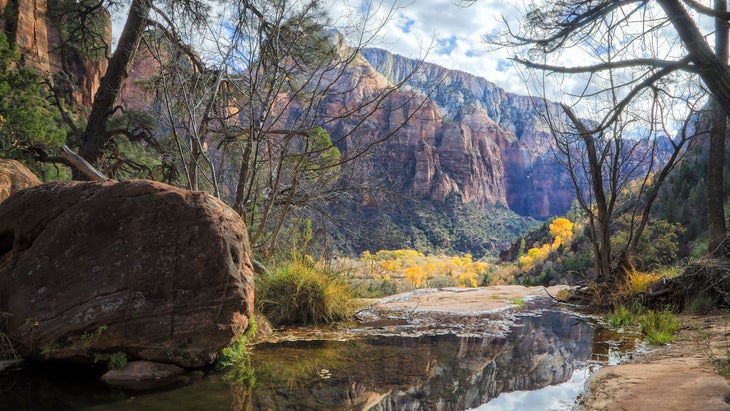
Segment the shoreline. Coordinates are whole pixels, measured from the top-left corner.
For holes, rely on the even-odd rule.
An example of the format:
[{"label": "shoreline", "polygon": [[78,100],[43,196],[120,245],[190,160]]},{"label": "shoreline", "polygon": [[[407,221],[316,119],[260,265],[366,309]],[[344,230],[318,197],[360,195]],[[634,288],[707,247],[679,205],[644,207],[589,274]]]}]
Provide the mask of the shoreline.
[{"label": "shoreline", "polygon": [[[730,410],[730,380],[722,376],[712,364],[712,358],[726,361],[730,376],[730,314],[716,314],[702,316],[678,315],[684,325],[677,335],[673,343],[661,346],[653,346],[647,351],[633,353],[628,361],[615,365],[605,365],[590,375],[584,391],[578,398],[576,409],[583,411],[612,411],[617,410],[648,411],[661,410],[668,411],[701,410],[705,411]],[[518,300],[525,301],[539,296],[550,297],[568,286],[540,287],[508,286],[492,286],[473,289],[424,289],[380,299],[370,304],[370,309],[382,314],[407,312],[413,314],[448,313],[452,315],[469,314],[495,313],[515,307]]]},{"label": "shoreline", "polygon": [[661,346],[654,346],[648,351],[635,354],[631,360],[617,365],[605,366],[591,375],[586,388],[579,401],[577,411],[607,411],[620,410],[651,411],[660,409],[666,411],[701,410],[705,411],[730,410],[730,381],[721,375],[713,365],[712,358],[723,361],[730,361],[730,314],[717,314],[701,316],[683,314],[678,316],[684,325],[673,343]]}]

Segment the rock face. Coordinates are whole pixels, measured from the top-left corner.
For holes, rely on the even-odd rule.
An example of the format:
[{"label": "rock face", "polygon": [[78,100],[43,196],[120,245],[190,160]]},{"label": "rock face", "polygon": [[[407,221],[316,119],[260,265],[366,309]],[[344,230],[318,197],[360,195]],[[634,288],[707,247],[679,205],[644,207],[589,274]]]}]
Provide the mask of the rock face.
[{"label": "rock face", "polygon": [[0,159],[0,203],[14,193],[23,189],[35,186],[41,184],[41,181],[29,170],[19,162],[15,160],[4,159]]},{"label": "rock face", "polygon": [[160,183],[139,180],[123,182],[88,182],[48,183],[25,190],[12,196],[0,205],[0,311],[5,317],[0,328],[21,355],[92,362],[95,355],[123,352],[130,358],[172,363],[185,367],[203,366],[212,362],[217,352],[246,330],[253,305],[253,276],[245,224],[233,210],[208,194],[178,189]]},{"label": "rock face", "polygon": [[[49,0],[0,0],[0,16],[0,26],[18,46],[23,64],[33,68],[42,73],[47,80],[51,81],[68,101],[89,107],[108,65],[106,57],[99,52],[85,53],[79,48],[67,41],[61,28],[63,17],[56,12],[49,9]],[[111,17],[105,8],[99,8],[93,17],[105,29],[102,41],[105,44],[111,44]],[[69,9],[81,6],[68,1],[63,7]],[[101,50],[104,46],[98,45],[94,49]]]},{"label": "rock face", "polygon": [[[378,49],[364,49],[363,55],[376,71],[393,83],[404,81],[414,91],[428,96],[428,100],[415,117],[418,127],[412,127],[412,122],[385,143],[384,155],[373,156],[372,161],[386,165],[387,181],[405,181],[402,192],[422,198],[439,201],[453,192],[459,192],[464,201],[482,206],[497,205],[506,206],[521,215],[542,218],[566,213],[575,195],[571,186],[566,183],[561,170],[552,162],[549,129],[534,107],[534,98],[509,93],[486,80],[463,72],[449,70],[434,64],[422,63]],[[395,119],[378,119],[374,123],[385,129],[394,125]],[[408,140],[400,136],[414,128],[422,131]],[[400,117],[405,118],[413,114],[406,107]],[[402,167],[397,167],[390,162],[398,162]]]}]

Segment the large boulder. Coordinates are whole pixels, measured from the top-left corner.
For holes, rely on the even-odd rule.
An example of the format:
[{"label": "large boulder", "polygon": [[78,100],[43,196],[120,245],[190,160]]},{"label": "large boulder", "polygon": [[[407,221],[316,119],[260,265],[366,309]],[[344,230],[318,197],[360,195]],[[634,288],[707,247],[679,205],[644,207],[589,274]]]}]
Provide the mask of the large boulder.
[{"label": "large boulder", "polygon": [[234,211],[210,195],[176,188],[156,182],[138,180],[123,182],[79,182],[47,183],[17,193],[0,205],[0,328],[21,355],[42,358],[87,361],[122,352],[130,358],[173,363],[186,367],[203,366],[212,362],[218,351],[240,335],[246,329],[253,306],[253,273],[245,224]]},{"label": "large boulder", "polygon": [[2,202],[12,194],[23,189],[35,186],[41,184],[41,182],[36,175],[19,162],[15,160],[5,159],[0,159],[0,202]]}]

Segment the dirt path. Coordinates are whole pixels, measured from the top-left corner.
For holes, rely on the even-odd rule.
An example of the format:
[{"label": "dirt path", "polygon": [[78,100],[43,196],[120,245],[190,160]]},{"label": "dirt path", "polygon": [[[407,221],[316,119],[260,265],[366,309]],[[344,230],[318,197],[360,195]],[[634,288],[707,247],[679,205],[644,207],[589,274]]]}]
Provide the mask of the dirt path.
[{"label": "dirt path", "polygon": [[723,410],[730,410],[730,381],[719,374],[713,365],[711,359],[730,361],[730,315],[710,315],[708,316],[682,316],[681,319],[686,326],[681,330],[676,341],[670,345],[654,348],[647,353],[635,357],[631,363],[602,368],[591,377],[588,391],[584,397],[582,410],[599,410],[603,411],[616,410],[646,411],[663,410],[700,410],[704,411]]}]

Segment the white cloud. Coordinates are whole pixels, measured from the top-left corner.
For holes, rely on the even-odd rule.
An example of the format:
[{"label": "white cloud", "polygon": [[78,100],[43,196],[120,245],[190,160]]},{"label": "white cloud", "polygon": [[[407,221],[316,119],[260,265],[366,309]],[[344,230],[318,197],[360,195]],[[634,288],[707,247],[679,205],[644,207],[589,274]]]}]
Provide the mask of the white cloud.
[{"label": "white cloud", "polygon": [[[509,59],[514,54],[514,50],[501,49],[488,45],[485,38],[496,35],[505,29],[503,17],[513,23],[519,22],[527,6],[527,0],[477,0],[464,7],[466,0],[340,0],[327,2],[326,7],[333,17],[333,25],[344,26],[363,23],[362,13],[367,10],[371,15],[371,29],[383,25],[374,45],[407,57],[420,58],[431,44],[431,48],[425,60],[452,69],[462,70],[484,78],[495,83],[508,91],[524,94],[542,92],[534,88],[534,82],[529,88],[519,70]],[[551,88],[551,98],[562,98],[561,93],[579,93],[583,91],[579,81],[559,77]],[[560,57],[560,65],[576,65],[587,64],[587,57],[577,49],[568,49]],[[114,20],[114,37],[118,36],[123,24],[123,12],[118,12]],[[711,19],[700,20],[700,26],[711,33]],[[666,43],[662,47],[677,50],[676,44]],[[675,34],[671,28],[667,28],[668,38]]]},{"label": "white cloud", "polygon": [[[450,69],[457,69],[483,77],[510,91],[526,93],[524,83],[517,71],[509,69],[511,63],[508,59],[510,51],[493,47],[487,44],[485,38],[504,29],[502,19],[503,15],[511,19],[520,15],[522,6],[510,5],[509,2],[491,0],[477,1],[467,6],[460,5],[458,0],[420,0],[409,3],[399,2],[396,17],[386,24],[383,38],[378,46],[395,53],[414,58],[423,57],[424,48],[433,42],[435,46],[426,57],[426,61],[438,64]],[[522,2],[515,0],[515,5]]]}]

